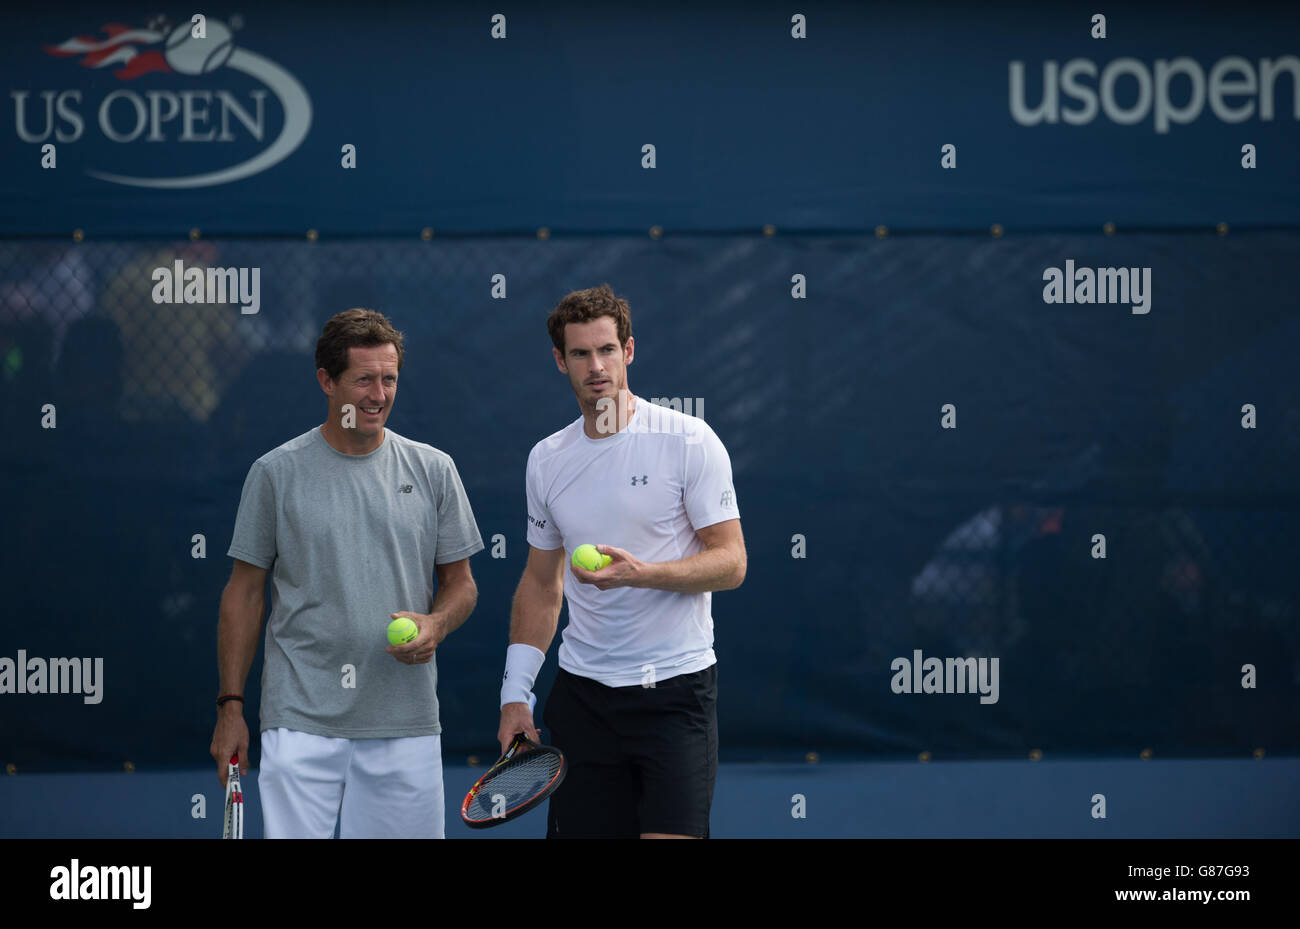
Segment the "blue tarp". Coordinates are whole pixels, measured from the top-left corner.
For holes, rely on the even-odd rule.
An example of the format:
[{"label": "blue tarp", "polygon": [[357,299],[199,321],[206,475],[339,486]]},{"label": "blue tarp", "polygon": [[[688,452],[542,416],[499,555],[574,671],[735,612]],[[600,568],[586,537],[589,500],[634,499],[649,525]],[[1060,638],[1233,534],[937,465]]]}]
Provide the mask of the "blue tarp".
[{"label": "blue tarp", "polygon": [[[1242,3],[1198,16],[1177,3],[1113,10],[1099,39],[1087,8],[1036,4],[820,4],[804,12],[806,38],[792,37],[794,8],[775,3],[658,3],[643,9],[567,2],[509,11],[500,39],[486,10],[389,3],[380,15],[345,5],[267,2],[233,20],[206,19],[205,39],[193,38],[189,10],[172,10],[170,21],[96,3],[26,10],[8,15],[0,64],[7,110],[0,133],[0,234],[121,235],[243,234],[344,235],[529,231],[755,230],[769,223],[784,231],[894,229],[1074,228],[1293,224],[1300,209],[1299,127],[1300,7]],[[54,145],[57,168],[42,168],[44,145]],[[1257,168],[1242,168],[1244,145],[1253,146]]]},{"label": "blue tarp", "polygon": [[[510,601],[526,557],[523,465],[534,443],[578,414],[566,381],[552,362],[545,317],[563,293],[608,280],[633,308],[636,357],[628,378],[639,396],[683,399],[700,411],[730,450],[750,561],[742,588],[714,596],[724,758],[913,754],[1283,754],[1297,750],[1296,381],[1289,359],[1300,325],[1290,276],[1296,235],[473,240],[455,242],[0,244],[5,294],[28,293],[30,316],[2,328],[6,339],[30,339],[6,393],[3,655],[103,655],[106,697],[0,696],[6,750],[27,764],[192,763],[205,755],[215,686],[215,620],[239,492],[251,462],[275,446],[319,423],[326,413],[311,361],[321,323],[339,307],[373,305],[405,331],[407,361],[390,427],[455,457],[486,542],[500,534],[506,557],[475,556],[476,615],[439,652],[444,741],[450,754],[485,753],[494,729]],[[148,269],[178,257],[215,265],[261,266],[264,292],[258,315],[234,307],[160,307],[149,300]],[[1151,307],[1043,303],[1043,269],[1076,264],[1152,268]],[[1000,692],[996,704],[974,694],[895,694],[891,663],[921,656],[999,658]],[[57,339],[53,319],[76,298],[40,304],[41,281],[61,282],[55,293],[75,295],[87,312]],[[58,429],[40,428],[41,405],[58,406]],[[491,299],[491,275],[509,280],[506,300]],[[1242,689],[1242,665],[1257,667],[1258,687]],[[791,298],[791,277],[807,277],[807,298]],[[1258,409],[1258,428],[1242,428],[1243,404]],[[953,404],[957,428],[942,429],[943,405]],[[1092,558],[1097,532],[1106,536],[1107,559]],[[205,559],[191,557],[195,533],[206,539]],[[556,663],[552,652],[538,694],[544,696]]]}]

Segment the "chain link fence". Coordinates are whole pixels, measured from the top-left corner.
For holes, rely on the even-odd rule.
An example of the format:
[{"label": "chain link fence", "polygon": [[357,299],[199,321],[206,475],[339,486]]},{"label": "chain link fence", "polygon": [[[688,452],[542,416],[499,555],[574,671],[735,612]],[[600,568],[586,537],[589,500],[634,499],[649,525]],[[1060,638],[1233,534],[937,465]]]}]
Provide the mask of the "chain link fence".
[{"label": "chain link fence", "polygon": [[[498,532],[512,545],[508,559],[476,558],[482,620],[457,634],[441,677],[448,752],[477,751],[490,732],[506,605],[523,564],[523,465],[530,445],[575,418],[573,401],[551,358],[544,318],[564,292],[606,281],[631,300],[638,351],[628,376],[638,395],[697,399],[731,455],[751,561],[745,586],[714,598],[719,652],[735,698],[721,708],[731,756],[769,757],[802,751],[1000,753],[1028,748],[1103,753],[1146,747],[1186,754],[1300,750],[1295,713],[1300,686],[1300,601],[1294,521],[1300,499],[1300,405],[1290,359],[1300,326],[1286,273],[1297,245],[1295,234],[1202,238],[1154,234],[1128,237],[716,237],[298,241],[228,240],[0,241],[0,370],[8,435],[2,452],[11,520],[5,583],[15,591],[13,635],[52,654],[98,649],[127,693],[91,722],[73,706],[32,718],[6,710],[14,744],[37,761],[117,757],[122,740],[141,742],[133,757],[172,762],[206,746],[215,618],[239,490],[251,461],[320,421],[326,407],[314,382],[313,347],[325,318],[352,305],[380,308],[406,333],[408,353],[391,427],[454,455],[486,540]],[[998,656],[1004,677],[999,705],[909,701],[890,692],[890,661],[918,649],[926,656]],[[1154,265],[1155,299],[1147,317],[1120,307],[1044,305],[1041,272],[1065,255],[1096,265]],[[259,305],[156,302],[157,272],[180,261],[185,269],[259,269]],[[63,650],[43,622],[53,603],[79,605]],[[808,299],[791,298],[792,275],[806,276]],[[1241,688],[1245,664],[1259,668],[1258,689]],[[940,428],[945,403],[956,405],[957,429]],[[194,533],[207,537],[206,561],[191,557]],[[1244,404],[1256,408],[1257,428],[1242,429]],[[506,300],[492,299],[495,275],[505,275]]]}]

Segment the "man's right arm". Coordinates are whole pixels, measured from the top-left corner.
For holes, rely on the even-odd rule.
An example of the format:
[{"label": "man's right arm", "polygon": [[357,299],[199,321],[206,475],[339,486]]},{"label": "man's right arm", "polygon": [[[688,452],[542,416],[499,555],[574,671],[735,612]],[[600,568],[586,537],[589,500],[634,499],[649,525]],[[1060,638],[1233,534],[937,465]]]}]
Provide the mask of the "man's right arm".
[{"label": "man's right arm", "polygon": [[[265,602],[264,593],[268,570],[236,559],[231,577],[223,593],[220,606],[218,637],[219,694],[243,694],[247,676],[255,656],[264,616]],[[211,749],[212,756],[217,763],[219,776],[224,786],[226,767],[231,755],[239,753],[241,775],[247,773],[249,735],[244,716],[243,701],[231,700],[220,707]]]},{"label": "man's right arm", "polygon": [[557,630],[559,613],[563,604],[563,589],[564,549],[542,550],[530,546],[530,555],[513,599],[510,633],[510,644],[529,644],[545,654]]},{"label": "man's right arm", "polygon": [[[563,574],[565,559],[565,549],[543,550],[530,546],[530,554],[513,600],[509,641],[511,645],[521,644],[532,646],[544,655],[548,649],[557,629],[559,613],[563,604]],[[498,737],[504,752],[516,734],[522,732],[536,743],[540,738],[533,721],[531,709],[526,702],[510,702],[502,707]]]}]

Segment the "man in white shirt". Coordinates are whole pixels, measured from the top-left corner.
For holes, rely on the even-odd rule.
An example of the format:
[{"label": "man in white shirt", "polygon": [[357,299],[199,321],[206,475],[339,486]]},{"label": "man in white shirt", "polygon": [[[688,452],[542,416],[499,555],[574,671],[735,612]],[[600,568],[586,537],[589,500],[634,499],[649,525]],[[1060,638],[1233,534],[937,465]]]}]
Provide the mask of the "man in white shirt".
[{"label": "man in white shirt", "polygon": [[[504,750],[518,732],[539,741],[531,710],[531,688],[556,630],[565,595],[570,615],[559,650],[560,668],[543,716],[552,743],[565,752],[570,771],[549,804],[548,837],[707,837],[717,761],[716,675],[710,593],[739,587],[745,576],[746,556],[727,451],[703,420],[639,399],[628,390],[626,370],[634,356],[629,306],[604,285],[566,295],[547,319],[557,368],[568,376],[582,415],[567,427],[535,444],[528,458],[527,483],[529,558],[514,598],[498,737]],[[594,544],[611,562],[595,572],[571,565],[570,553],[580,544]]]}]

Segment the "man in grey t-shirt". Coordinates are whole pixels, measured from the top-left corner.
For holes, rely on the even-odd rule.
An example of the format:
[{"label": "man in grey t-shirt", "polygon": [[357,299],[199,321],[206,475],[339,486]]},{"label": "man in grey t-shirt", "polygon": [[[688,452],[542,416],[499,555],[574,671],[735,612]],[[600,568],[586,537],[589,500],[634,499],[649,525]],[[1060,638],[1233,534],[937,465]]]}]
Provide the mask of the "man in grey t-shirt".
[{"label": "man in grey t-shirt", "polygon": [[[244,486],[230,550],[236,564],[222,598],[219,626],[219,713],[211,750],[224,784],[226,763],[236,752],[246,773],[249,735],[242,711],[244,683],[256,651],[268,574],[272,583],[272,604],[266,631],[260,722],[262,754],[258,780],[267,837],[332,837],[337,824],[342,837],[442,837],[444,829],[440,737],[434,656],[437,645],[468,618],[477,598],[468,558],[484,547],[453,461],[446,453],[385,430],[403,360],[402,337],[380,313],[353,308],[328,321],[316,347],[317,378],[330,403],[327,422],[263,455],[252,465]],[[386,643],[387,624],[396,617],[410,617],[419,631],[414,641],[395,647]]]}]

